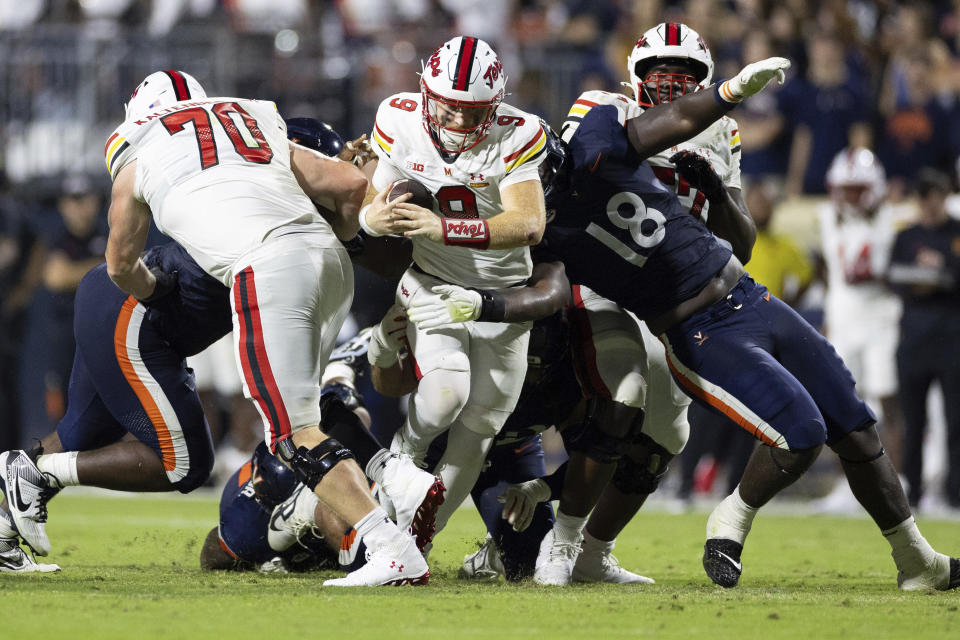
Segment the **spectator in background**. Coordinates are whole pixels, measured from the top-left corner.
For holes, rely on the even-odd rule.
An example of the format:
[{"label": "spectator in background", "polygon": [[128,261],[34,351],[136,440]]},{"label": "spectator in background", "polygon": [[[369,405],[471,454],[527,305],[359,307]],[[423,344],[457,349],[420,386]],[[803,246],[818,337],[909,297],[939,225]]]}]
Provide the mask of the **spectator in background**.
[{"label": "spectator in background", "polygon": [[944,201],[950,192],[950,181],[945,175],[930,169],[923,169],[918,173],[919,212],[918,223],[897,234],[893,248],[888,275],[889,283],[904,300],[904,309],[900,324],[900,344],[897,355],[901,399],[905,423],[903,469],[909,484],[908,497],[912,505],[917,505],[922,495],[923,442],[927,424],[926,402],[931,383],[937,380],[942,388],[947,429],[948,467],[945,490],[950,507],[960,508],[960,319],[960,221],[948,217]]},{"label": "spectator in background", "polygon": [[898,199],[921,167],[930,166],[949,171],[957,152],[950,132],[958,115],[957,97],[950,89],[950,69],[952,62],[946,46],[942,41],[930,40],[920,44],[891,63],[886,74],[880,104],[884,116],[882,132],[878,140],[878,154],[889,175],[892,198]]},{"label": "spectator in background", "polygon": [[786,179],[787,190],[790,195],[826,193],[826,169],[836,154],[846,147],[870,147],[872,140],[869,124],[872,109],[866,78],[851,73],[842,43],[833,35],[816,31],[807,40],[808,63],[806,74],[787,83],[781,92],[781,104],[787,118],[795,126]]},{"label": "spectator in background", "polygon": [[42,269],[42,286],[32,300],[24,341],[24,352],[31,355],[21,363],[21,416],[24,422],[23,443],[33,437],[43,437],[54,427],[63,415],[66,404],[66,394],[75,348],[73,328],[73,300],[79,282],[87,271],[103,261],[107,235],[106,220],[101,191],[88,176],[78,174],[64,177],[56,204],[60,224],[51,225],[44,240],[48,253]]},{"label": "spectator in background", "polygon": [[857,382],[858,389],[872,407],[879,407],[889,455],[898,469],[901,460],[896,443],[900,441],[900,411],[897,401],[897,384],[895,356],[901,307],[899,299],[886,287],[885,278],[896,229],[896,209],[885,202],[886,189],[885,172],[876,155],[863,147],[842,150],[831,163],[826,178],[832,199],[819,209],[822,251],[827,273],[825,308],[825,332]]}]

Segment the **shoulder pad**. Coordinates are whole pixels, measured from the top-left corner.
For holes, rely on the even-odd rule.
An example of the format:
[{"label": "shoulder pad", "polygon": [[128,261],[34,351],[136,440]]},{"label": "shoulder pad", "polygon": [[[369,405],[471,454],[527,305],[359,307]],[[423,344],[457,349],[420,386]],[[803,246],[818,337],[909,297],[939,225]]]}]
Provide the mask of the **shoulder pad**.
[{"label": "shoulder pad", "polygon": [[538,164],[546,149],[546,136],[536,116],[526,114],[522,116],[506,116],[508,117],[522,117],[502,140],[501,152],[506,174],[510,174],[517,169],[532,162]]}]

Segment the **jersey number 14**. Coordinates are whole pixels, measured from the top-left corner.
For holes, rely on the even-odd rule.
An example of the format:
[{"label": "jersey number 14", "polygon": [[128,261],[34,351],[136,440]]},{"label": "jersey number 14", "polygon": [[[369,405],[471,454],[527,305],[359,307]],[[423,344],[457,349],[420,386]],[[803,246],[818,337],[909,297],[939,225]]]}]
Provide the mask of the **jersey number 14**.
[{"label": "jersey number 14", "polygon": [[[245,161],[258,164],[267,164],[272,160],[273,153],[257,124],[256,120],[236,102],[226,102],[213,104],[212,112],[232,142],[235,150]],[[209,112],[202,107],[193,107],[164,116],[161,121],[171,136],[182,131],[187,123],[192,123],[200,155],[201,171],[219,164],[219,156]]]}]

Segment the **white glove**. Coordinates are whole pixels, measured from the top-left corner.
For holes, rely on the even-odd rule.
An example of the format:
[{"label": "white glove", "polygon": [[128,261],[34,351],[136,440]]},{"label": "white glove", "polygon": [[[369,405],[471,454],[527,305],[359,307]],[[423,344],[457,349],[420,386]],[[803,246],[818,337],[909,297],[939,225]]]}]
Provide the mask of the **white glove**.
[{"label": "white glove", "polygon": [[448,324],[461,323],[477,319],[480,315],[482,308],[482,298],[478,292],[453,285],[436,285],[430,290],[439,297],[420,297],[420,301],[414,300],[407,309],[407,317],[421,330],[429,329]]},{"label": "white glove", "polygon": [[407,324],[407,318],[401,306],[395,304],[389,308],[383,319],[373,330],[367,354],[370,364],[382,368],[389,368],[398,362],[400,352],[406,345],[405,339]]},{"label": "white glove", "polygon": [[500,503],[504,504],[502,515],[516,532],[522,532],[531,524],[536,507],[539,503],[549,500],[551,493],[549,486],[541,479],[535,479],[521,483],[509,485],[497,499]]},{"label": "white glove", "polygon": [[[733,103],[749,97],[761,91],[772,79],[776,78],[779,84],[783,84],[785,77],[784,71],[790,67],[791,63],[788,59],[780,57],[771,57],[745,66],[735,77],[727,81],[720,89],[721,96]],[[732,101],[726,94],[725,88],[732,95]]]}]

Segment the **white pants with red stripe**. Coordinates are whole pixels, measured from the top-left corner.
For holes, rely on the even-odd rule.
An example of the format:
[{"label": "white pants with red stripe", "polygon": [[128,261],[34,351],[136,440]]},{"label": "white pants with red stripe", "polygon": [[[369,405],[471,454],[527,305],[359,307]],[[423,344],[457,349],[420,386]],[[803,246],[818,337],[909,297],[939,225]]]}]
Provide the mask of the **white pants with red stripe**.
[{"label": "white pants with red stripe", "polygon": [[570,312],[578,376],[585,391],[629,406],[643,408],[645,413],[642,432],[673,454],[680,453],[689,436],[689,426],[686,420],[686,409],[690,401],[673,382],[666,364],[663,348],[636,316],[584,286],[574,285],[574,307]]},{"label": "white pants with red stripe", "polygon": [[332,247],[329,235],[313,233],[292,233],[269,239],[236,263],[231,291],[235,351],[245,396],[254,402],[264,421],[265,440],[274,450],[276,442],[300,429],[320,424],[320,377],[335,343],[339,330],[348,313],[353,295],[353,274],[350,259],[342,246]]}]

